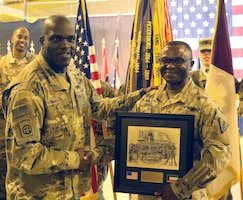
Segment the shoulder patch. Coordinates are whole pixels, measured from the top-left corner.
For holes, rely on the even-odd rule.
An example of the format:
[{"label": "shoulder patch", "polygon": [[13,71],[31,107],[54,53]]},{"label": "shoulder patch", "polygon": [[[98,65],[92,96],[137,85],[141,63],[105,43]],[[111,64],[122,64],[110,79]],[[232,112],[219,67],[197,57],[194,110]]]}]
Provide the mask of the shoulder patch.
[{"label": "shoulder patch", "polygon": [[28,119],[26,119],[19,121],[19,125],[22,137],[24,138],[26,137],[33,136],[33,132],[31,120],[29,117]]},{"label": "shoulder patch", "polygon": [[12,112],[13,118],[18,118],[23,116],[29,114],[29,111],[27,105],[22,105],[24,106],[20,106],[18,107],[13,109]]},{"label": "shoulder patch", "polygon": [[229,126],[226,121],[220,118],[218,120],[221,132],[222,135],[226,130],[228,127]]}]

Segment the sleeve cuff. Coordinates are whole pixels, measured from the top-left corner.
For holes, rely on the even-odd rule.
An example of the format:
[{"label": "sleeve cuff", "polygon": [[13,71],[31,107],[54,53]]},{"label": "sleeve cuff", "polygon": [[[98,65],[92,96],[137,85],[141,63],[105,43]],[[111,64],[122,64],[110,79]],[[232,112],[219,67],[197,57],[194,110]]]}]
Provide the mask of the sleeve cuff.
[{"label": "sleeve cuff", "polygon": [[188,199],[189,195],[190,197],[191,191],[188,191],[184,188],[182,188],[178,187],[178,186],[181,181],[181,179],[177,180],[177,181],[170,184],[172,190],[177,197],[177,198],[181,200],[185,200]]},{"label": "sleeve cuff", "polygon": [[101,157],[98,152],[94,151],[96,150],[91,150],[94,154],[93,161],[92,159],[92,164],[96,165],[97,164],[100,162]]},{"label": "sleeve cuff", "polygon": [[67,151],[68,163],[68,169],[78,169],[80,164],[80,159],[78,153],[76,152]]}]

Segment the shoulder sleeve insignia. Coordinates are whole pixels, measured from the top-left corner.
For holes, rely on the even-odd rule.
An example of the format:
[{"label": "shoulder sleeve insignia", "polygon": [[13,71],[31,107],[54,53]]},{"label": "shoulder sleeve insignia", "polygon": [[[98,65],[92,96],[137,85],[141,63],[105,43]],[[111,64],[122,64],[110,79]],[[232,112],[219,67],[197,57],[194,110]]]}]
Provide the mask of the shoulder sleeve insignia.
[{"label": "shoulder sleeve insignia", "polygon": [[19,123],[21,134],[23,138],[31,136],[33,136],[32,123],[30,119],[26,119],[19,122]]},{"label": "shoulder sleeve insignia", "polygon": [[221,118],[218,118],[219,125],[221,132],[222,135],[226,130],[228,127],[229,126],[227,122]]},{"label": "shoulder sleeve insignia", "polygon": [[20,106],[16,108],[15,107],[12,111],[13,117],[15,119],[26,115],[29,114],[28,106],[27,105],[23,105],[21,106]]}]

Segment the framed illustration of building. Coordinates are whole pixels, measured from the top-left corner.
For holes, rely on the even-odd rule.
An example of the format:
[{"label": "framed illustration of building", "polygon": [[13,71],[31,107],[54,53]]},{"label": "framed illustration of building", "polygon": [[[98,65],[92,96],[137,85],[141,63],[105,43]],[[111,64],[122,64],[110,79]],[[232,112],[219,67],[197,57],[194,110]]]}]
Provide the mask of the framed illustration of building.
[{"label": "framed illustration of building", "polygon": [[192,168],[193,160],[193,142],[194,120],[194,115],[160,114],[141,113],[123,112],[117,112],[116,137],[115,164],[115,172],[114,191],[119,192],[146,194],[152,194],[163,186],[163,184],[167,184],[176,180],[184,175],[188,170]]}]

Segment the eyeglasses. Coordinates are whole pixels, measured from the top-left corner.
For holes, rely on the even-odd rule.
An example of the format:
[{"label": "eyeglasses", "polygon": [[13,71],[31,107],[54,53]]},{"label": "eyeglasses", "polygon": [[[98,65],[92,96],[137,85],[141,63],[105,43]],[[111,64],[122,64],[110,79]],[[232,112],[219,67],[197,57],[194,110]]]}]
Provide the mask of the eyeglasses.
[{"label": "eyeglasses", "polygon": [[184,60],[184,59],[179,57],[173,58],[168,58],[164,57],[164,58],[159,59],[159,62],[163,65],[167,65],[172,64],[176,66],[180,66],[181,65],[187,61],[192,60],[192,58],[191,58]]}]

